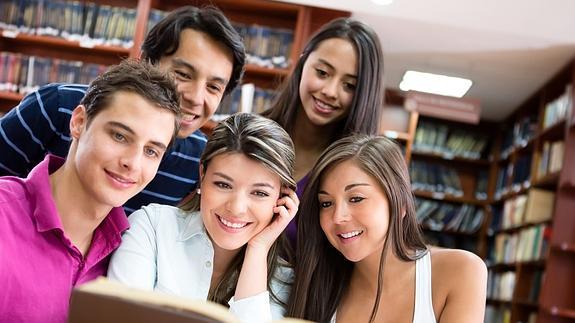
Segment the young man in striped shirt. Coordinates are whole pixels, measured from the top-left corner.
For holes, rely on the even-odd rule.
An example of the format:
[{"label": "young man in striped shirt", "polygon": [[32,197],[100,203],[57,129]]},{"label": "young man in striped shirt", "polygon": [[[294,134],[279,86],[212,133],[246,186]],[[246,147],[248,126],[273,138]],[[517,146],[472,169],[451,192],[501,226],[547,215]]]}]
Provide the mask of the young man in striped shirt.
[{"label": "young man in striped shirt", "polygon": [[[199,129],[212,117],[223,97],[231,92],[240,81],[245,60],[245,50],[240,36],[221,12],[213,7],[201,8],[187,6],[176,10],[161,21],[149,32],[142,46],[142,58],[173,74],[177,84],[183,116],[178,137],[171,149],[167,151],[159,167],[157,175],[144,190],[123,205],[128,214],[144,205],[155,203],[174,205],[195,188],[199,172],[199,158],[206,144],[206,138]],[[29,94],[14,108],[0,120],[0,175],[14,175],[24,177],[49,153],[65,158],[71,141],[68,125],[72,113],[84,95],[87,86],[74,84],[51,84]]]}]

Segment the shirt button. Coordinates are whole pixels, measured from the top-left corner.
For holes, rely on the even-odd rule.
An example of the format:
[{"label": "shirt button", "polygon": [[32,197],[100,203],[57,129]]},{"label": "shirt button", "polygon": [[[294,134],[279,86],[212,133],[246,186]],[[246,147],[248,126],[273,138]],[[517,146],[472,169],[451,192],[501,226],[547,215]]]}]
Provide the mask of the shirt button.
[{"label": "shirt button", "polygon": [[206,261],[205,263],[205,267],[208,268],[210,268],[212,264],[211,261]]}]

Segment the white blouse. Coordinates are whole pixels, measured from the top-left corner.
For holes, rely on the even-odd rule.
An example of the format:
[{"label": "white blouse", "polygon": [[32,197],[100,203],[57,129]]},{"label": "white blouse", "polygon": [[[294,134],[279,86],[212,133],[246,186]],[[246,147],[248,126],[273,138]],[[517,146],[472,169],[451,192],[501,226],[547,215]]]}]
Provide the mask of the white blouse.
[{"label": "white blouse", "polygon": [[[131,214],[129,220],[131,227],[123,236],[121,245],[112,256],[108,272],[108,277],[132,287],[149,290],[155,290],[192,299],[207,300],[213,269],[214,248],[204,226],[199,212],[187,212],[172,206],[151,204]],[[232,298],[229,302],[231,312],[244,322],[265,322],[282,318],[285,312],[284,307],[272,300],[267,291],[257,295],[236,301]],[[294,271],[287,267],[278,267],[271,284],[273,293],[283,302],[287,302]]]}]

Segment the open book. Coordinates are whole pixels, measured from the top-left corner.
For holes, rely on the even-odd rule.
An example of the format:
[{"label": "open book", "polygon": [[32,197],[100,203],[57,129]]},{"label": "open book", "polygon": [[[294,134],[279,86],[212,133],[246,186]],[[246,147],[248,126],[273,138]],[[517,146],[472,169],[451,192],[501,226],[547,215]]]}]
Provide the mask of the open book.
[{"label": "open book", "polygon": [[[98,323],[102,322],[111,323],[143,323],[147,322],[194,323],[213,323],[217,322],[232,323],[241,322],[223,306],[213,302],[197,300],[192,300],[181,297],[151,291],[147,291],[131,288],[117,282],[111,281],[103,277],[73,289],[68,323]],[[285,319],[280,322],[306,322],[301,320]]]}]

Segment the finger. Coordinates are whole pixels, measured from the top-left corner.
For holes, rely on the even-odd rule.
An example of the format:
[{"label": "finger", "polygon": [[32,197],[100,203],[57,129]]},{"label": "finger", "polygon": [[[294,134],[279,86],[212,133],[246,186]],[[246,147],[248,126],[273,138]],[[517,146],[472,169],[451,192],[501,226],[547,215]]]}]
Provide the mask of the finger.
[{"label": "finger", "polygon": [[299,197],[298,197],[296,192],[293,190],[287,187],[283,187],[282,189],[282,193],[291,198],[296,204],[297,205],[299,205]]}]

